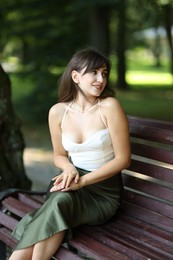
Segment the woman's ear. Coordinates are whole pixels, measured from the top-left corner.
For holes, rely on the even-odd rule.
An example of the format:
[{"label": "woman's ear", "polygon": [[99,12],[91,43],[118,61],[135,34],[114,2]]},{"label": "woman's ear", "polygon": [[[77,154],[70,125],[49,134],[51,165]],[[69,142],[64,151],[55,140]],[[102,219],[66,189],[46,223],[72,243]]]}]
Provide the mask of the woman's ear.
[{"label": "woman's ear", "polygon": [[74,69],[71,73],[72,80],[77,84],[79,83],[78,72],[75,70]]}]

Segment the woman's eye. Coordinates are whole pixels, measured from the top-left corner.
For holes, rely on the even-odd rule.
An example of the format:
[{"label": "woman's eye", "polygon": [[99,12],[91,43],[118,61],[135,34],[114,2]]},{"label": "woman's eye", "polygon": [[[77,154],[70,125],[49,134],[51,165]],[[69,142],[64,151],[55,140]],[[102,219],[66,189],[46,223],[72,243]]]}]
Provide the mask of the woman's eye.
[{"label": "woman's eye", "polygon": [[108,73],[104,72],[102,74],[103,77],[107,78],[107,74]]},{"label": "woman's eye", "polygon": [[95,75],[97,74],[97,70],[93,70],[91,73]]}]

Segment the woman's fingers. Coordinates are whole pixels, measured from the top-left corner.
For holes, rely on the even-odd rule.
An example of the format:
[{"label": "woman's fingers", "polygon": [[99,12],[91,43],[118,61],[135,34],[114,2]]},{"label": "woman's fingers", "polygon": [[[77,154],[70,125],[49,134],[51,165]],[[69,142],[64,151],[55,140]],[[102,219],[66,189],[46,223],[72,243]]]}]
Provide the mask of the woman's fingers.
[{"label": "woman's fingers", "polygon": [[69,187],[72,181],[78,180],[79,178],[79,174],[77,173],[72,173],[68,175],[62,182],[62,189],[65,188]]},{"label": "woman's fingers", "polygon": [[80,175],[79,177],[79,173],[78,173],[75,178],[75,183],[78,183],[79,179]]},{"label": "woman's fingers", "polygon": [[52,179],[54,182],[53,186],[58,186],[55,188],[52,187],[51,191],[60,190],[66,188],[68,188],[73,180],[76,184],[79,180],[79,176],[80,177],[78,172],[77,171],[73,172],[75,171],[69,173],[65,172],[64,172],[60,175],[56,176],[53,178]]}]

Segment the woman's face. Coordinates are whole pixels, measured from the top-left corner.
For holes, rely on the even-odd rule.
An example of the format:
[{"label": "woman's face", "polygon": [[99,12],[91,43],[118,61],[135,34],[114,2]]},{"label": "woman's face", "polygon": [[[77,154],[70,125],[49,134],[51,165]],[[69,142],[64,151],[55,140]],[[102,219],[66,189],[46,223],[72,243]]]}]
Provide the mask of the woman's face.
[{"label": "woman's face", "polygon": [[79,84],[78,85],[87,96],[94,96],[99,97],[102,92],[104,89],[107,83],[107,68],[104,64],[103,67],[91,70],[90,72],[85,73],[86,68],[83,69],[79,72],[75,71],[72,72],[72,77],[75,83]]}]

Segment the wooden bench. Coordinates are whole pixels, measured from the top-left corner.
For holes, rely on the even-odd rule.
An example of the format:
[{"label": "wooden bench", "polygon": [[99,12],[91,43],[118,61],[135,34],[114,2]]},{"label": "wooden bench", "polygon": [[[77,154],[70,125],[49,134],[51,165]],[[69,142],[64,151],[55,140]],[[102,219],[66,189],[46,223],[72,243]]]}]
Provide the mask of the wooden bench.
[{"label": "wooden bench", "polygon": [[[105,224],[100,226],[83,226],[74,230],[75,234],[74,239],[67,244],[62,245],[60,249],[55,255],[55,259],[70,260],[84,259],[115,260],[124,259],[122,260],[131,259],[137,260],[148,259],[157,259],[164,260],[173,259],[173,123],[147,119],[129,117],[132,153],[132,162],[130,168],[123,171],[124,193],[124,198],[118,214]],[[34,208],[40,207],[44,200],[44,193],[30,192],[20,191],[11,189],[11,190],[1,192],[0,215],[0,252],[1,260],[6,260],[6,245],[11,248],[15,248],[16,242],[11,236],[11,232],[17,223],[26,213]]]}]

